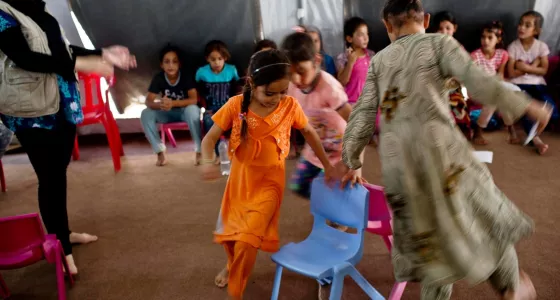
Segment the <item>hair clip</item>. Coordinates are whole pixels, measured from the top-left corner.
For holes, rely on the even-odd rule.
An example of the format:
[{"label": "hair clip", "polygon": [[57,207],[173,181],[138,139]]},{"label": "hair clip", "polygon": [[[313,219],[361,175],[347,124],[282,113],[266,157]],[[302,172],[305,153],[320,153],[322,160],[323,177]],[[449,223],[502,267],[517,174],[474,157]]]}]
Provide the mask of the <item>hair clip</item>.
[{"label": "hair clip", "polygon": [[239,117],[241,120],[246,120],[246,117],[247,113],[241,113],[240,112]]}]

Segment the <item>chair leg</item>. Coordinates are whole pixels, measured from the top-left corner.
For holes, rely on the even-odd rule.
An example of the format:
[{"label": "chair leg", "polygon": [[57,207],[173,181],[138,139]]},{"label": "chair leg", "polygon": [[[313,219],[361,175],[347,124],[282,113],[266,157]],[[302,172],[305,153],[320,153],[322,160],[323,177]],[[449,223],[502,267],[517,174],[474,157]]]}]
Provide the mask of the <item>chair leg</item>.
[{"label": "chair leg", "polygon": [[124,156],[124,150],[122,142],[122,140],[118,126],[118,125],[112,113],[109,113],[109,122],[113,130],[118,144],[120,148],[120,156]]},{"label": "chair leg", "polygon": [[10,292],[8,288],[1,275],[0,276],[0,297],[4,299],[6,299],[10,297]]},{"label": "chair leg", "polygon": [[405,289],[407,284],[407,282],[398,282],[400,283],[395,283],[395,284],[392,289],[389,297],[388,300],[400,300]]},{"label": "chair leg", "polygon": [[1,190],[4,194],[7,191],[5,177],[4,173],[3,164],[1,160],[0,161],[0,180]]},{"label": "chair leg", "polygon": [[78,136],[77,133],[75,138],[73,151],[72,155],[74,161],[79,160],[80,156],[78,140]]},{"label": "chair leg", "polygon": [[167,128],[166,131],[167,136],[170,141],[170,142],[175,149],[177,146],[176,141],[174,137],[171,129],[169,128]]},{"label": "chair leg", "polygon": [[392,236],[382,236],[384,243],[385,241],[386,246],[389,251],[390,253],[392,249],[393,240]]},{"label": "chair leg", "polygon": [[345,275],[339,275],[335,274],[335,275],[332,282],[331,287],[329,300],[340,300],[342,296],[343,284]]},{"label": "chair leg", "polygon": [[60,242],[58,240],[57,245],[56,266],[57,285],[58,293],[58,299],[61,300],[66,300],[66,287],[65,283],[64,278],[63,264],[66,265],[66,270],[69,276],[72,276],[70,275],[68,267],[63,261],[65,261],[65,257],[61,254]]},{"label": "chair leg", "polygon": [[279,295],[279,290],[281,282],[283,267],[279,265],[277,265],[276,270],[272,293],[271,300],[277,300]]},{"label": "chair leg", "polygon": [[120,154],[120,150],[118,146],[118,143],[114,134],[114,131],[112,131],[106,118],[102,120],[103,125],[105,128],[112,157],[115,171],[116,172],[120,171],[121,167]]}]

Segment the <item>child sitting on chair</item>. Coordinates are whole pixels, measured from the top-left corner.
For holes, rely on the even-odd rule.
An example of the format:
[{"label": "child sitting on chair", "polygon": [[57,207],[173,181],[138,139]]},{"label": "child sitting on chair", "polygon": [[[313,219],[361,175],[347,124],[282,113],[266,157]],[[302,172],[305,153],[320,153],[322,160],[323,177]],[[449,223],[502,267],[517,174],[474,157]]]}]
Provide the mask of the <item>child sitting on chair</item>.
[{"label": "child sitting on chair", "polygon": [[[213,125],[212,115],[220,109],[228,100],[231,96],[235,95],[238,88],[238,83],[240,79],[237,70],[235,66],[227,63],[231,57],[227,47],[224,42],[217,40],[212,40],[206,46],[204,52],[205,57],[208,64],[198,69],[196,73],[195,80],[197,83],[199,91],[205,101],[205,110],[203,118],[204,128],[208,132]],[[218,142],[215,147],[215,163],[219,164]]]},{"label": "child sitting on chair", "polygon": [[158,123],[161,124],[177,122],[187,122],[192,138],[195,144],[196,158],[195,166],[199,164],[200,158],[201,141],[200,110],[197,104],[197,93],[195,85],[190,76],[187,72],[182,72],[181,50],[177,47],[168,45],[160,51],[160,65],[163,71],[155,75],[149,87],[146,102],[147,108],[142,111],[141,116],[141,123],[147,138],[151,145],[153,150],[157,155],[157,166],[162,166],[166,164],[166,158],[165,154],[166,148],[161,139],[158,130]]}]

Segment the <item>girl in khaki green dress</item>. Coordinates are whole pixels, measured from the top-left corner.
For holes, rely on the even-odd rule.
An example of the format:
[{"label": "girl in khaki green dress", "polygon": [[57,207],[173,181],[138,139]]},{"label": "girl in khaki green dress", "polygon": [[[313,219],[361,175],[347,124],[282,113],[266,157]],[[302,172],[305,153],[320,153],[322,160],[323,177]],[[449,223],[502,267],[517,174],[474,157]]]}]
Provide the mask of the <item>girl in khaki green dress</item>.
[{"label": "girl in khaki green dress", "polygon": [[342,160],[335,168],[333,179],[341,179],[343,183],[356,177],[355,171],[362,166],[359,157],[374,131],[377,112],[381,107],[380,144],[378,149],[382,165],[382,174],[388,201],[394,214],[394,248],[392,252],[395,274],[398,281],[416,281],[422,284],[421,300],[445,300],[450,298],[453,283],[464,278],[473,285],[488,280],[503,299],[534,299],[536,294],[528,276],[519,270],[514,244],[533,232],[533,222],[524,214],[496,187],[486,166],[473,157],[472,149],[450,115],[447,82],[454,77],[466,86],[473,97],[485,105],[492,105],[516,118],[526,115],[539,122],[541,131],[550,119],[550,110],[535,102],[504,88],[497,78],[491,77],[473,63],[468,53],[450,36],[439,34],[425,34],[425,29],[429,23],[429,15],[424,13],[420,0],[388,0],[383,11],[384,22],[392,44],[372,58],[364,90],[352,113],[344,136]]}]

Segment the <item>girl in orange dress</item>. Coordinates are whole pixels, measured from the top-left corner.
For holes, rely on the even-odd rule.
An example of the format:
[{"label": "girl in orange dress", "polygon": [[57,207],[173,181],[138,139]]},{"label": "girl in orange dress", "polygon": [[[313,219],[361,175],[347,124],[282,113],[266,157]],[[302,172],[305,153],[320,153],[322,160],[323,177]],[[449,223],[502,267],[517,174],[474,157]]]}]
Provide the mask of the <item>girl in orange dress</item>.
[{"label": "girl in orange dress", "polygon": [[249,67],[249,79],[244,93],[231,98],[213,117],[214,125],[207,134],[202,143],[203,178],[207,180],[220,178],[219,168],[213,164],[213,147],[225,130],[232,129],[229,145],[229,152],[231,160],[231,171],[224,194],[216,230],[214,234],[214,241],[224,246],[228,258],[227,267],[216,276],[216,284],[221,287],[228,285],[229,299],[241,299],[256,258],[258,249],[272,253],[279,249],[278,222],[281,203],[285,187],[285,161],[290,149],[290,132],[292,128],[299,129],[324,166],[325,175],[330,176],[332,168],[317,134],[309,124],[304,112],[295,98],[286,96],[290,80],[289,75],[289,60],[279,50],[258,51],[251,59]]}]

